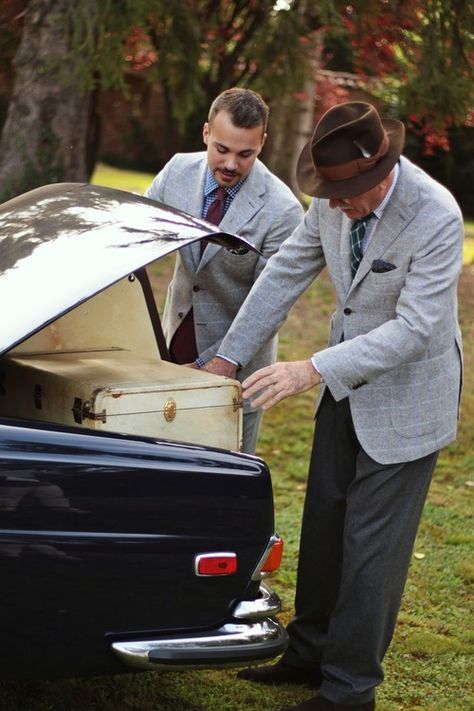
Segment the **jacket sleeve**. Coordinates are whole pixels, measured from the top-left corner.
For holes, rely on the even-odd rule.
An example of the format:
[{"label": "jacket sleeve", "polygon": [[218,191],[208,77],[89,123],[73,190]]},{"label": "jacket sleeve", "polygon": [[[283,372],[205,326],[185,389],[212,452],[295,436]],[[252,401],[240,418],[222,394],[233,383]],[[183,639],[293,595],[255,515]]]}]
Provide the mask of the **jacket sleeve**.
[{"label": "jacket sleeve", "polygon": [[[272,257],[277,254],[285,242],[302,221],[304,216],[304,212],[300,203],[296,199],[292,202],[287,201],[287,209],[281,210],[279,215],[272,225],[260,246],[260,250],[263,255],[256,261],[253,279],[255,284],[266,267]],[[222,339],[219,339],[199,355],[206,362],[213,358],[218,352],[221,353]],[[255,350],[255,354],[263,344],[264,345],[269,338],[262,338],[260,346]],[[275,334],[271,333],[270,337]]]},{"label": "jacket sleeve", "polygon": [[320,239],[317,201],[313,201],[303,220],[284,243],[276,254],[272,256],[254,285],[221,344],[219,354],[236,362],[245,367],[265,342],[277,332],[286,318],[289,311],[298,298],[325,266],[325,261]]},{"label": "jacket sleeve", "polygon": [[146,190],[144,194],[145,197],[155,200],[159,202],[164,202],[164,192],[166,183],[174,158],[172,158],[155,177],[150,185]]}]

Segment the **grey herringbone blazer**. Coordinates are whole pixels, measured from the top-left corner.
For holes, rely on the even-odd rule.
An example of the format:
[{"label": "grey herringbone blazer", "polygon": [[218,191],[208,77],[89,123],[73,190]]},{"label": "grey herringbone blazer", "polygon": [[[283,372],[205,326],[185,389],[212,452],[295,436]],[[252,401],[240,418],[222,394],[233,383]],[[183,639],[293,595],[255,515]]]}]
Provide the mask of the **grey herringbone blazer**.
[{"label": "grey herringbone blazer", "polygon": [[[336,291],[337,306],[331,322],[328,348],[316,354],[314,360],[336,400],[349,397],[355,430],[363,448],[373,459],[384,464],[414,460],[438,449],[455,438],[461,383],[461,337],[457,317],[457,281],[462,264],[463,222],[459,208],[450,193],[420,169],[402,157],[399,177],[393,193],[366,251],[355,278],[351,281],[349,235],[350,223],[340,209],[331,209],[327,200],[314,199],[303,223],[269,262],[221,346],[220,352],[244,364],[250,360],[256,348],[280,327],[285,314],[326,264]],[[373,260],[382,260],[396,266],[389,271],[373,271]]]},{"label": "grey herringbone blazer", "polygon": [[[270,257],[304,217],[302,206],[288,187],[257,160],[247,178],[229,207],[220,225],[222,230],[243,236],[261,251],[262,256],[250,251],[243,255],[234,254],[217,245],[208,245],[201,260],[199,243],[181,249],[176,260],[174,275],[168,289],[162,324],[169,344],[182,319],[193,306],[197,347],[200,355],[205,361],[210,360],[217,352],[224,336],[251,288]],[[175,155],[156,177],[145,195],[200,217],[202,212],[207,156],[206,152]],[[261,341],[247,368],[238,374],[241,379],[254,370],[275,360],[277,344],[275,336],[271,334]]]}]

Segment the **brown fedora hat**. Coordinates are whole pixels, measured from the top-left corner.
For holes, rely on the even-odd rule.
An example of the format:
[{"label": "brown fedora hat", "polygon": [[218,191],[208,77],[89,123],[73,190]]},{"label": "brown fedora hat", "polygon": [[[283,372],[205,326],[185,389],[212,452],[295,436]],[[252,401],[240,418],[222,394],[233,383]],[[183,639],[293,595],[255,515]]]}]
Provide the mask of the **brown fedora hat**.
[{"label": "brown fedora hat", "polygon": [[384,179],[390,172],[403,150],[405,133],[404,125],[400,121],[389,119],[381,119],[375,107],[366,102],[347,102],[333,107],[324,114],[316,125],[312,138],[304,147],[298,160],[297,169],[297,180],[300,188],[305,194],[321,198],[350,198],[368,191]]}]

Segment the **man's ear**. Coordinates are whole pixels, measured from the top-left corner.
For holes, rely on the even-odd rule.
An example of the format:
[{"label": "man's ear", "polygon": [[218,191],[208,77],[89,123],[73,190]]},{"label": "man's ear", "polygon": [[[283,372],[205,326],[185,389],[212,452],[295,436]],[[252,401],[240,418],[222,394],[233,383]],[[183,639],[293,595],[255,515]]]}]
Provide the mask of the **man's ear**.
[{"label": "man's ear", "polygon": [[266,141],[267,137],[267,133],[264,133],[262,137],[261,147],[263,148],[264,145]]},{"label": "man's ear", "polygon": [[203,141],[205,145],[208,145],[208,140],[210,132],[209,122],[205,122],[203,126]]}]

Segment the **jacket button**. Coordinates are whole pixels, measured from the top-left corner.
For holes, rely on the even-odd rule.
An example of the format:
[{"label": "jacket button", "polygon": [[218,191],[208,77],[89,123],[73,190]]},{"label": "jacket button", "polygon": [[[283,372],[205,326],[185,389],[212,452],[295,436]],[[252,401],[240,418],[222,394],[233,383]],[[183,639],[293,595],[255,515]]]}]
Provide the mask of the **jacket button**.
[{"label": "jacket button", "polygon": [[181,319],[182,319],[184,314],[182,313],[184,312],[178,312],[178,318]]},{"label": "jacket button", "polygon": [[197,285],[194,285],[193,288],[193,292],[198,292],[200,289],[201,288]]},{"label": "jacket button", "polygon": [[345,315],[349,315],[352,314],[352,309],[348,307],[344,308],[344,313]]}]

